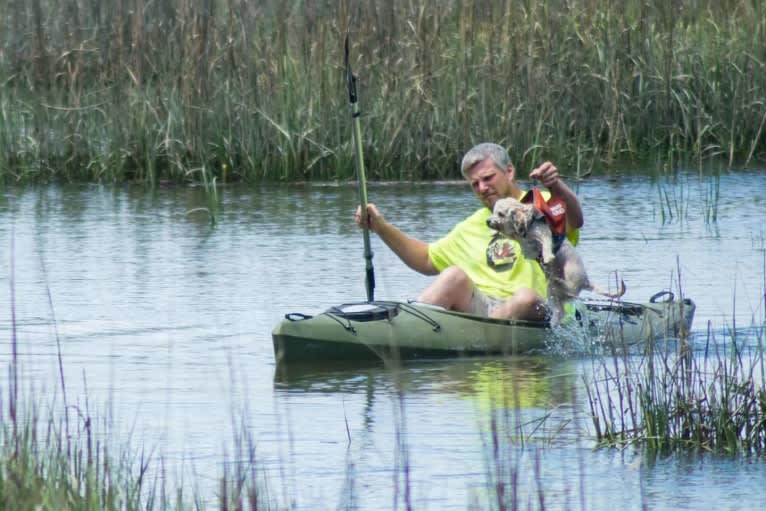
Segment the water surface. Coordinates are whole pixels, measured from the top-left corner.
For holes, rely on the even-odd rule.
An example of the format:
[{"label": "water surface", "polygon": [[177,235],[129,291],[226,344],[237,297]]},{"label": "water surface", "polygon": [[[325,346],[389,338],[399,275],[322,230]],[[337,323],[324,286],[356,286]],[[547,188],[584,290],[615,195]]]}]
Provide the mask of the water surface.
[{"label": "water surface", "polygon": [[[57,358],[57,340],[61,346],[67,405],[101,418],[112,440],[145,447],[165,460],[169,474],[192,473],[202,492],[212,496],[224,462],[238,458],[230,443],[233,432],[247,431],[255,441],[258,464],[277,504],[296,509],[393,509],[409,500],[416,509],[492,508],[494,475],[516,473],[524,508],[542,491],[549,508],[590,509],[734,509],[766,506],[766,474],[759,460],[694,456],[648,459],[637,450],[593,450],[593,427],[587,417],[582,375],[592,369],[592,361],[585,356],[452,360],[411,364],[394,373],[376,365],[324,365],[276,370],[269,331],[288,312],[316,313],[331,305],[365,298],[361,232],[352,223],[357,191],[351,184],[227,187],[220,190],[215,225],[201,208],[210,204],[200,188],[115,188],[95,185],[45,186],[5,191],[0,206],[0,228],[3,244],[0,274],[6,288],[0,313],[3,362],[9,361],[13,310],[25,388],[45,402],[63,403]],[[766,199],[757,193],[766,183],[764,171],[705,177],[692,172],[661,178],[595,179],[574,184],[587,216],[579,247],[593,281],[607,284],[618,270],[628,286],[625,300],[644,301],[661,289],[680,290],[698,304],[693,338],[703,344],[711,330],[720,341],[734,328],[754,344],[764,319],[764,227]],[[433,241],[479,205],[463,185],[370,185],[369,196],[392,222],[417,238]],[[372,242],[378,298],[412,298],[430,279],[411,272],[373,235]],[[502,439],[502,457],[492,459],[492,431],[499,426],[514,433]]]}]

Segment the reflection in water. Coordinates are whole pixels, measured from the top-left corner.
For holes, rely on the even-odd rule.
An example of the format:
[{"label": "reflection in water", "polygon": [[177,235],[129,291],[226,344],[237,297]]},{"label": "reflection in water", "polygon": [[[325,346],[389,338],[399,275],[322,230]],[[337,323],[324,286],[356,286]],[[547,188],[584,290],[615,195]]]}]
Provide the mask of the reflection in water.
[{"label": "reflection in water", "polygon": [[562,389],[571,388],[573,375],[570,368],[566,371],[567,362],[541,356],[531,357],[477,358],[419,362],[407,362],[402,365],[391,365],[380,362],[367,362],[366,366],[357,361],[331,362],[322,362],[321,366],[312,363],[278,365],[274,374],[274,386],[277,391],[320,393],[355,393],[366,389],[370,384],[384,394],[392,393],[393,389],[404,394],[422,392],[444,394],[477,400],[489,408],[528,408],[555,405],[568,400],[567,396],[556,393]]},{"label": "reflection in water", "polygon": [[[321,367],[311,364],[292,364],[276,367],[274,385],[276,393],[355,395],[365,400],[364,423],[370,427],[374,422],[374,400],[392,401],[409,408],[423,400],[457,399],[462,413],[471,412],[481,435],[490,435],[490,430],[502,428],[509,441],[534,435],[544,437],[554,434],[569,434],[563,424],[572,422],[571,407],[575,397],[573,393],[577,371],[573,362],[544,356],[529,357],[494,357],[421,362],[408,362],[403,365],[369,364],[365,367],[348,363],[323,363]],[[415,413],[421,418],[427,418],[430,414],[423,414],[422,410]],[[563,406],[560,414],[550,412]]]}]

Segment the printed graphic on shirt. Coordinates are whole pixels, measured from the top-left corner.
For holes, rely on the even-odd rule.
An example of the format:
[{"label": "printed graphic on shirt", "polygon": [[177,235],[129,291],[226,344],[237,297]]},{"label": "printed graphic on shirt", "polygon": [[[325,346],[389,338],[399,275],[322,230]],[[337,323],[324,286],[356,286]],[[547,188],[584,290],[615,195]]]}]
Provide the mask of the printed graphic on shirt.
[{"label": "printed graphic on shirt", "polygon": [[488,266],[497,272],[502,272],[510,270],[517,260],[517,256],[514,245],[510,240],[497,232],[492,238],[489,243],[486,250],[486,258]]}]

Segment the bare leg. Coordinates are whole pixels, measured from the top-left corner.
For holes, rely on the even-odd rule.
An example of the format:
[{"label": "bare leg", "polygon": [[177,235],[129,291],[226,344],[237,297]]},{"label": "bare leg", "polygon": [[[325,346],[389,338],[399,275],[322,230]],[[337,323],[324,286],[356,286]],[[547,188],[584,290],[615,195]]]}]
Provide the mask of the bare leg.
[{"label": "bare leg", "polygon": [[511,299],[502,303],[490,311],[490,317],[495,318],[540,321],[546,320],[546,308],[544,300],[533,290],[529,288],[521,288],[515,292]]},{"label": "bare leg", "polygon": [[431,285],[426,288],[418,297],[418,301],[443,307],[452,310],[463,312],[469,311],[472,296],[474,287],[472,282],[462,269],[458,267],[449,267],[440,273]]}]

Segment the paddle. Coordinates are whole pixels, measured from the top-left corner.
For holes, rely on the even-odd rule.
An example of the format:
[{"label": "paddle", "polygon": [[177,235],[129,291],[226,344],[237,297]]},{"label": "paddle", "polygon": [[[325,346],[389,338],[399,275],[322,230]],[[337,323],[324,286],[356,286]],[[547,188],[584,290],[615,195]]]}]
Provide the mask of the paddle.
[{"label": "paddle", "polygon": [[353,121],[353,139],[355,151],[355,165],[361,205],[361,211],[363,227],[364,253],[366,272],[366,290],[368,303],[373,301],[375,284],[372,260],[373,256],[370,245],[370,238],[368,226],[367,197],[366,182],[361,137],[360,114],[357,102],[356,79],[351,70],[349,55],[349,36],[347,31],[345,38],[345,72],[348,89],[351,114]]}]

